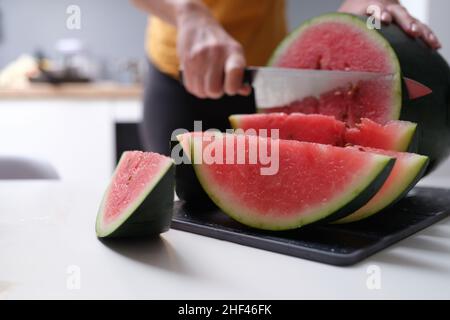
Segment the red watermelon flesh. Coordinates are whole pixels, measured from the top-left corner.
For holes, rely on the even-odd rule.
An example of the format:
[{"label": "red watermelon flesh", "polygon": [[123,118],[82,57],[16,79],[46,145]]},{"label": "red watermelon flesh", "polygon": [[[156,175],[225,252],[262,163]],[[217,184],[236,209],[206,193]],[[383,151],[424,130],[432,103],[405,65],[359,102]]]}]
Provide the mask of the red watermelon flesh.
[{"label": "red watermelon flesh", "polygon": [[346,129],[344,123],[328,116],[320,115],[307,115],[300,113],[294,113],[290,114],[282,113],[272,113],[268,114],[231,115],[229,119],[234,129],[255,130],[254,134],[261,135],[261,130],[267,129],[267,136],[271,138],[271,129],[278,129],[279,139],[293,140],[326,144],[337,146],[345,146],[344,138]]},{"label": "red watermelon flesh", "polygon": [[259,134],[261,129],[267,129],[270,137],[270,129],[279,129],[279,138],[282,139],[328,144],[336,146],[344,146],[349,144],[388,150],[403,151],[407,151],[412,140],[416,129],[416,124],[411,122],[401,121],[390,121],[385,125],[381,125],[365,118],[353,128],[347,128],[344,122],[338,121],[334,117],[317,114],[306,115],[301,113],[284,114],[286,113],[269,113],[264,114],[234,115],[230,116],[230,121],[234,129],[241,129],[245,130],[254,129],[254,134]]},{"label": "red watermelon flesh", "polygon": [[[194,170],[203,188],[220,209],[236,220],[251,227],[270,230],[284,230],[296,228],[326,218],[338,218],[353,212],[364,204],[379,190],[390,170],[393,161],[391,157],[349,149],[320,144],[283,140],[244,135],[221,135],[208,142],[198,136],[190,136],[189,141]],[[261,168],[266,167],[259,162],[250,165],[248,160],[244,165],[237,162],[239,139],[245,142],[241,151],[248,157],[252,150],[258,150],[263,147],[270,151],[274,143],[278,143],[278,171],[271,175],[261,175]],[[206,150],[220,156],[221,161],[212,163],[198,160]],[[226,162],[228,146],[232,146],[234,163]]]},{"label": "red watermelon flesh", "polygon": [[[174,163],[171,158],[156,153],[136,151],[128,151],[123,153],[101,204],[97,218],[96,227],[98,237],[105,237],[114,234],[122,236],[131,236],[148,234],[157,229],[170,220],[171,208],[173,201],[173,167]],[[130,223],[131,218],[136,218]]]},{"label": "red watermelon flesh", "polygon": [[115,175],[112,182],[112,187],[105,203],[105,211],[103,218],[105,224],[111,223],[143,192],[159,173],[163,169],[173,164],[171,159],[156,153],[146,153],[138,151],[131,151],[125,152],[122,160],[116,171]]},{"label": "red watermelon flesh", "polygon": [[429,161],[428,157],[411,153],[406,153],[382,150],[378,149],[357,147],[357,150],[390,156],[396,158],[394,166],[387,180],[377,194],[365,205],[352,214],[335,222],[338,223],[347,223],[361,220],[373,215],[394,204],[409,192],[417,183],[424,174]]},{"label": "red watermelon flesh", "polygon": [[399,63],[396,54],[385,39],[375,31],[371,33],[367,31],[365,23],[356,17],[344,14],[331,14],[310,20],[304,24],[285,39],[276,51],[269,64],[273,66],[293,68],[355,71],[361,71],[396,74],[396,78],[391,86],[374,80],[361,82],[355,87],[344,84],[340,87],[315,97],[309,97],[286,106],[282,106],[268,110],[268,112],[291,112],[318,113],[335,116],[339,120],[345,121],[348,125],[353,126],[362,118],[367,118],[382,124],[399,118],[401,106],[401,88]]}]

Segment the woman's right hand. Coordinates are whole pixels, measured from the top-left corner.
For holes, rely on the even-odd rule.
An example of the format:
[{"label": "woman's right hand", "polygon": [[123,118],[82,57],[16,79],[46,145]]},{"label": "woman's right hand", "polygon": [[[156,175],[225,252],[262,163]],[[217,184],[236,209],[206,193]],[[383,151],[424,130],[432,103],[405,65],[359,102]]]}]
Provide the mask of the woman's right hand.
[{"label": "woman's right hand", "polygon": [[216,99],[221,97],[225,94],[230,95],[249,95],[251,91],[250,85],[243,85],[243,75],[246,64],[242,46],[228,34],[218,22],[214,18],[206,7],[192,5],[194,6],[188,6],[179,11],[177,15],[177,27],[178,31],[177,48],[178,54],[183,72],[183,81],[186,88],[190,93],[200,98],[211,98]]}]

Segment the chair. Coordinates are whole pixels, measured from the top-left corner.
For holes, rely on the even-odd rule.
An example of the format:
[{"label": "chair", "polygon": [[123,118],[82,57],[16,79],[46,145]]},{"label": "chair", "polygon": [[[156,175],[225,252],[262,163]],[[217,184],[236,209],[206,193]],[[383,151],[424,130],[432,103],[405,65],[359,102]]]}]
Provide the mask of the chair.
[{"label": "chair", "polygon": [[0,180],[32,179],[59,179],[59,175],[55,169],[52,165],[45,161],[39,160],[23,157],[1,156],[0,159]]}]

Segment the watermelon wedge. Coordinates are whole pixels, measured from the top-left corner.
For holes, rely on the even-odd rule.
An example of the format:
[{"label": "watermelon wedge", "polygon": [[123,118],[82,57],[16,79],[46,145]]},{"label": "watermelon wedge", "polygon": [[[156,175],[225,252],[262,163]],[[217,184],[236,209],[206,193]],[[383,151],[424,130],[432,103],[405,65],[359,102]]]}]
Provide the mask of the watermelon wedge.
[{"label": "watermelon wedge", "polygon": [[385,125],[381,125],[366,118],[363,118],[359,124],[357,124],[355,128],[348,128],[345,133],[345,140],[347,144],[357,145],[385,150],[400,151],[416,151],[410,149],[415,149],[412,145],[417,127],[417,124],[412,122],[395,120],[388,121]]},{"label": "watermelon wedge", "polygon": [[[343,85],[339,88],[318,96],[306,98],[302,101],[297,101],[288,106],[281,106],[270,111],[317,113],[333,116],[353,127],[364,117],[381,124],[400,119],[418,123],[418,152],[430,158],[429,172],[450,155],[450,118],[448,114],[450,106],[450,69],[448,64],[436,50],[432,50],[420,39],[413,38],[404,33],[396,24],[384,25],[378,30],[372,30],[366,27],[367,17],[359,17],[343,13],[330,13],[312,19],[306,22],[288,36],[277,49],[269,63],[274,66],[309,69],[346,70],[394,73],[397,77],[393,85],[388,87],[375,83],[368,82],[354,88]],[[432,89],[432,94],[411,101],[402,83],[402,76],[416,80]]]},{"label": "watermelon wedge", "polygon": [[283,113],[268,113],[264,114],[256,114],[234,115],[229,117],[230,123],[234,129],[242,129],[251,133],[258,134],[262,129],[266,129],[269,137],[272,129],[278,129],[279,138],[282,139],[328,144],[336,146],[344,146],[350,144],[387,150],[402,151],[408,151],[413,140],[417,126],[415,123],[404,121],[390,121],[383,125],[378,124],[368,119],[364,118],[353,128],[347,128],[344,122],[335,119],[334,117],[317,114],[311,114],[293,113],[289,114]]},{"label": "watermelon wedge", "polygon": [[154,153],[135,151],[129,151],[123,153],[104,196],[99,209],[96,222],[96,232],[98,237],[132,237],[156,235],[169,229],[173,209],[174,191],[174,164],[173,159]]},{"label": "watermelon wedge", "polygon": [[395,157],[396,161],[394,166],[388,178],[378,193],[365,205],[353,213],[334,223],[346,223],[358,221],[369,217],[394,204],[405,196],[417,183],[424,174],[429,161],[428,157],[410,153],[405,153],[382,150],[370,148],[365,148],[359,147],[358,150]]},{"label": "watermelon wedge", "polygon": [[[330,221],[342,218],[358,209],[370,200],[383,185],[393,166],[394,160],[388,156],[364,152],[358,150],[319,144],[285,140],[277,140],[255,136],[225,134],[217,135],[210,141],[198,135],[190,135],[180,140],[189,141],[189,150],[195,172],[203,188],[219,208],[235,220],[251,227],[268,230],[284,230],[297,228],[318,221]],[[262,160],[251,163],[250,156],[253,150],[277,150],[272,159],[278,163],[278,170],[273,174],[268,175],[260,174],[265,167]],[[204,160],[204,154],[214,154],[217,161],[212,162]],[[239,152],[245,156],[245,162],[239,162]]]},{"label": "watermelon wedge", "polygon": [[271,138],[271,129],[279,129],[278,134],[280,139],[295,140],[305,142],[310,142],[326,144],[337,146],[345,146],[345,123],[337,120],[333,117],[321,115],[308,115],[300,113],[294,113],[290,114],[282,113],[267,113],[265,114],[252,114],[230,115],[229,120],[233,129],[242,129],[248,134],[253,132],[257,136],[261,130],[267,130],[267,136]]}]

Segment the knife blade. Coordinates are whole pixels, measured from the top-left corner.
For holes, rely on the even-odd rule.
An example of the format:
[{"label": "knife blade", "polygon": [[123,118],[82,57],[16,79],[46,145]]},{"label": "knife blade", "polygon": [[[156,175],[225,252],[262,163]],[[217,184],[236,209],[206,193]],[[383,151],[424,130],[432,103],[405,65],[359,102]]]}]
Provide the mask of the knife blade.
[{"label": "knife blade", "polygon": [[[256,106],[261,109],[289,105],[294,102],[300,101],[308,97],[318,97],[322,94],[334,91],[343,90],[349,90],[356,87],[362,82],[373,82],[380,86],[392,86],[396,78],[396,74],[386,74],[370,72],[350,71],[297,69],[272,67],[247,67],[244,73],[244,83],[252,85],[255,93]],[[411,79],[404,78],[409,94],[410,99],[414,99],[432,92],[429,88]]]}]

